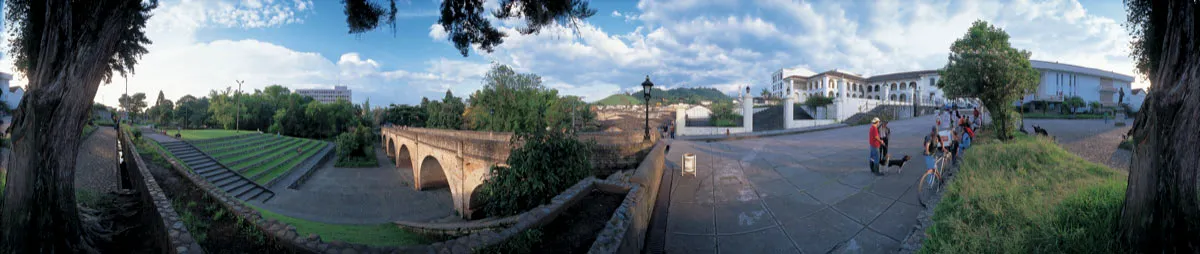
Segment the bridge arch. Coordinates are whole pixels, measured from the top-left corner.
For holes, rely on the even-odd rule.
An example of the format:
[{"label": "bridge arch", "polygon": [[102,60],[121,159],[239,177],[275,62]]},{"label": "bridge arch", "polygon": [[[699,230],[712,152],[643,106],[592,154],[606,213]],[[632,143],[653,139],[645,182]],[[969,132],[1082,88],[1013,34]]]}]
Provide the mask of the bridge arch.
[{"label": "bridge arch", "polygon": [[412,152],[407,145],[402,144],[399,149],[394,156],[396,160],[396,167],[401,168],[416,169],[415,165],[412,159]]},{"label": "bridge arch", "polygon": [[393,138],[389,137],[385,137],[384,140],[384,146],[383,146],[385,154],[389,157],[391,157],[395,156],[397,152],[396,150],[396,146],[395,141]]},{"label": "bridge arch", "polygon": [[448,186],[447,178],[445,173],[446,169],[436,157],[430,155],[424,157],[421,162],[419,169],[414,169],[414,182],[418,190],[426,190],[432,188]]}]

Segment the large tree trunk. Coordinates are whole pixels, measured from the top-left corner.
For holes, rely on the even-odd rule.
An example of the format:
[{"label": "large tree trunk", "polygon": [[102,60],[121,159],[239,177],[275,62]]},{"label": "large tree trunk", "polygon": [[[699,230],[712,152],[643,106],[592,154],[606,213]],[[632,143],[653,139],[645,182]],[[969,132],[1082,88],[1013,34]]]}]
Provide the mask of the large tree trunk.
[{"label": "large tree trunk", "polygon": [[1200,201],[1197,196],[1197,180],[1200,164],[1200,59],[1196,55],[1198,36],[1197,3],[1192,1],[1155,1],[1151,13],[1167,22],[1155,24],[1155,29],[1166,29],[1158,68],[1149,74],[1153,86],[1143,105],[1132,130],[1135,147],[1129,175],[1125,201],[1118,224],[1120,240],[1136,251],[1148,253],[1192,253],[1200,251]]},{"label": "large tree trunk", "polygon": [[89,29],[102,29],[94,36],[84,36],[71,25],[75,18],[94,18],[108,13],[99,13],[94,10],[82,10],[90,13],[75,13],[68,1],[49,1],[45,3],[33,3],[30,12],[39,13],[45,24],[37,39],[39,50],[36,65],[28,66],[28,90],[13,118],[12,146],[3,206],[0,210],[2,231],[0,231],[0,253],[75,253],[92,250],[85,244],[76,203],[74,183],[76,158],[81,132],[99,85],[105,73],[111,71],[107,64],[113,57],[123,24],[129,24],[130,17],[119,15],[109,15]]}]

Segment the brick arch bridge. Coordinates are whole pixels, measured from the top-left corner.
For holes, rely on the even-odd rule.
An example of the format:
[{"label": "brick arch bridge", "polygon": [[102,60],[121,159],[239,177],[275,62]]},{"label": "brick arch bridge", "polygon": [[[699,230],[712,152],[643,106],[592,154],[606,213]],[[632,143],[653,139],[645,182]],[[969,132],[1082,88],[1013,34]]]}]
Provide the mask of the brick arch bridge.
[{"label": "brick arch bridge", "polygon": [[[511,133],[501,132],[485,132],[402,127],[381,127],[381,140],[383,149],[394,161],[397,168],[412,168],[413,187],[419,191],[437,187],[448,187],[451,193],[455,210],[464,217],[470,218],[478,208],[479,200],[474,197],[476,190],[488,177],[488,171],[491,166],[504,164],[512,148]],[[653,146],[659,135],[652,135],[652,142],[644,142],[642,132],[636,133],[580,133],[578,138],[596,142],[597,148],[592,154],[592,165],[601,168],[610,168],[637,167],[636,154]]]}]

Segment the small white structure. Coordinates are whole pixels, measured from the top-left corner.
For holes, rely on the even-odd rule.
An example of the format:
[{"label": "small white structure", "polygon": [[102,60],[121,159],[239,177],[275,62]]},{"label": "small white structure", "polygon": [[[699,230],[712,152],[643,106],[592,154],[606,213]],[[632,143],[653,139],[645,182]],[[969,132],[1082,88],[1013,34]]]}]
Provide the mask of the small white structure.
[{"label": "small white structure", "polygon": [[25,91],[20,87],[9,87],[10,81],[13,77],[11,74],[0,72],[0,87],[2,94],[0,94],[0,100],[4,101],[10,109],[17,108],[23,96]]},{"label": "small white structure", "polygon": [[686,175],[691,174],[692,176],[696,176],[696,158],[695,154],[691,153],[687,153],[683,155],[683,166],[681,175]]},{"label": "small white structure", "polygon": [[1133,111],[1140,111],[1140,108],[1144,102],[1145,99],[1148,94],[1148,90],[1144,88],[1139,88],[1137,89],[1133,89],[1132,92],[1126,94],[1124,101],[1129,104]]},{"label": "small white structure", "polygon": [[706,107],[702,106],[693,106],[688,108],[684,113],[688,119],[709,119],[712,113],[710,109]]},{"label": "small white structure", "polygon": [[[749,114],[743,115],[743,126],[739,127],[710,127],[706,126],[702,127],[686,125],[688,117],[694,119],[696,118],[686,113],[697,107],[688,108],[682,107],[675,107],[676,113],[676,136],[683,136],[718,135],[723,135],[750,132],[752,130],[753,118],[753,114]],[[742,112],[753,112],[753,105],[749,103],[742,103]],[[749,100],[751,95],[743,94],[741,96],[743,100]],[[709,113],[712,112],[706,108],[703,108]]]},{"label": "small white structure", "polygon": [[[1031,65],[1041,73],[1040,82],[1037,90],[1022,98],[1022,102],[1042,101],[1051,102],[1060,102],[1067,98],[1074,96],[1081,97],[1085,103],[1098,102],[1105,106],[1117,106],[1121,91],[1125,93],[1127,100],[1132,92],[1131,84],[1134,80],[1133,76],[1126,75],[1104,70],[1062,63],[1036,60],[1031,60]],[[1085,105],[1084,109],[1088,109]]]}]

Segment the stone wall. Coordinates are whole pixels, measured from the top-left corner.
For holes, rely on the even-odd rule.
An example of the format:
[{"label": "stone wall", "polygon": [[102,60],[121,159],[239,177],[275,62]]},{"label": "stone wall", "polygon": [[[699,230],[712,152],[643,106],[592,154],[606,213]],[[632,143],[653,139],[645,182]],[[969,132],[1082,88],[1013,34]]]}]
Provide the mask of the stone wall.
[{"label": "stone wall", "polygon": [[127,135],[123,131],[118,134],[122,145],[122,151],[125,162],[124,175],[138,192],[141,199],[146,205],[140,213],[144,215],[153,217],[151,221],[155,221],[142,230],[149,230],[162,238],[156,239],[160,244],[160,253],[204,253],[198,242],[193,238],[172,206],[172,202],[164,193],[155,179],[147,168],[138,151]]},{"label": "stone wall", "polygon": [[[639,253],[644,249],[646,234],[650,220],[653,214],[661,183],[664,168],[666,150],[669,145],[665,142],[657,142],[635,172],[630,182],[636,185],[637,190],[631,191],[632,195],[628,196],[609,223],[610,226],[617,222],[625,225],[621,230],[610,232],[608,228],[602,235],[613,239],[619,253]],[[616,240],[615,237],[624,237],[624,240]],[[601,243],[601,238],[598,238],[597,243]],[[593,251],[597,246],[593,245]]]},{"label": "stone wall", "polygon": [[[187,183],[200,190],[212,200],[216,201],[229,213],[251,223],[273,242],[290,249],[290,251],[300,253],[429,253],[429,246],[378,247],[332,241],[328,242],[322,240],[320,236],[313,234],[301,235],[294,226],[272,219],[264,218],[257,210],[233,196],[212,185],[201,177],[193,173],[181,164],[160,150],[159,154],[168,159],[172,169],[185,178]],[[178,227],[183,228],[182,223],[177,223]]]}]

